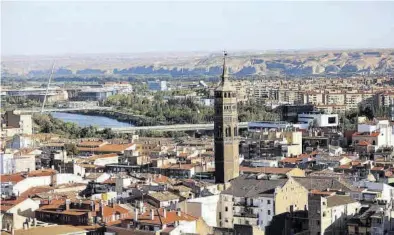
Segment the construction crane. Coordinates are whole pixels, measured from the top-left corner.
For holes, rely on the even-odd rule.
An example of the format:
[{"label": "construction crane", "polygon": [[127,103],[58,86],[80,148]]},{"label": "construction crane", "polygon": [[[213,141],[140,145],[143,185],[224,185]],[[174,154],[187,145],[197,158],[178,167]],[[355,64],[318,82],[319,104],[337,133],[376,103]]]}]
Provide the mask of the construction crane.
[{"label": "construction crane", "polygon": [[53,62],[51,71],[48,81],[46,90],[43,102],[42,104],[41,113],[45,112],[44,111],[46,101],[49,89],[51,80],[53,75],[55,66],[55,62]]}]

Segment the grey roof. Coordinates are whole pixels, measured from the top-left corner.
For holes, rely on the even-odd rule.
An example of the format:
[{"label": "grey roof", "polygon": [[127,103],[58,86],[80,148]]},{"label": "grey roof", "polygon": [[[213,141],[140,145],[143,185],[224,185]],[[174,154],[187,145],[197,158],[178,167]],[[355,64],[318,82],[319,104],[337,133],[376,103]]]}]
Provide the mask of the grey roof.
[{"label": "grey roof", "polygon": [[315,177],[293,177],[294,179],[304,187],[309,190],[313,190],[313,189],[317,190],[324,191],[328,189],[337,190],[341,190],[345,192],[349,192],[352,191],[351,187],[350,187],[345,183],[338,180],[332,177],[319,177],[313,176]]},{"label": "grey roof", "polygon": [[276,187],[283,187],[288,180],[289,179],[281,179],[271,180],[257,179],[256,175],[242,175],[232,180],[230,188],[227,189],[223,191],[222,190],[222,194],[232,195],[238,197],[249,197],[269,196],[273,196]]},{"label": "grey roof", "polygon": [[333,207],[341,205],[349,204],[351,203],[358,202],[349,196],[343,195],[334,195],[332,196],[327,197],[327,207]]}]

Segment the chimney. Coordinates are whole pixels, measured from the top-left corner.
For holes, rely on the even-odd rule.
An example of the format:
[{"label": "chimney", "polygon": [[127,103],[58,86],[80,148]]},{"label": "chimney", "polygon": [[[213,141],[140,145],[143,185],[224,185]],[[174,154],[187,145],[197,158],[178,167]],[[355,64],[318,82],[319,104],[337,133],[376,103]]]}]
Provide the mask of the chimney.
[{"label": "chimney", "polygon": [[99,211],[99,215],[100,213],[101,218],[104,218],[104,205],[102,200],[100,200]]},{"label": "chimney", "polygon": [[181,216],[181,212],[180,209],[177,209],[176,214],[177,212],[177,216]]},{"label": "chimney", "polygon": [[139,221],[138,220],[139,209],[137,207],[135,210],[135,216],[134,214],[135,218],[134,216],[135,221]]},{"label": "chimney", "polygon": [[71,200],[70,199],[66,199],[66,210],[70,210],[70,206]]},{"label": "chimney", "polygon": [[151,209],[150,216],[151,218],[149,219],[154,220],[154,211],[155,210]]},{"label": "chimney", "polygon": [[94,201],[90,201],[90,208],[93,213],[95,210],[95,202]]},{"label": "chimney", "polygon": [[164,207],[163,212],[163,217],[166,218],[166,213],[167,211]]}]

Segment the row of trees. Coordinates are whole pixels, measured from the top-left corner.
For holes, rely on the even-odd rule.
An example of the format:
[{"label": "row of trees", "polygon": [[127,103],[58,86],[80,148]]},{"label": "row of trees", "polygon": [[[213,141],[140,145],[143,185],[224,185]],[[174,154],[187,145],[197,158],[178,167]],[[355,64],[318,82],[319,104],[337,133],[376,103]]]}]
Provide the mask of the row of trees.
[{"label": "row of trees", "polygon": [[21,96],[16,97],[12,96],[6,96],[2,103],[4,109],[5,108],[16,108],[14,107],[21,108],[38,107],[43,104],[42,103],[36,100],[29,99],[25,97],[19,97]]},{"label": "row of trees", "polygon": [[[145,116],[148,125],[184,123],[202,123],[213,122],[214,118],[214,108],[198,104],[190,98],[182,99],[174,99],[172,98],[165,100],[166,94],[170,97],[175,94],[157,93],[152,100],[135,95],[115,95],[108,98],[104,103],[107,106],[111,106],[116,107],[119,111]],[[263,105],[252,102],[239,104],[238,107],[239,121],[243,122],[260,120],[264,121],[273,120],[279,120],[279,115],[266,109]]]},{"label": "row of trees", "polygon": [[[108,139],[119,138],[128,139],[132,138],[132,133],[120,133],[122,134],[115,133],[109,128],[107,128],[100,130],[95,126],[81,127],[74,123],[68,122],[63,122],[62,120],[54,118],[51,114],[33,114],[33,120],[35,125],[38,129],[38,132],[45,133],[52,133],[60,135],[64,137],[72,139],[81,138],[97,138]],[[168,131],[164,132],[150,131],[143,130],[136,133],[141,136],[152,137],[181,137],[187,134],[184,132],[176,132]],[[73,146],[66,146],[66,150],[70,153],[76,150],[67,148],[73,148]]]},{"label": "row of trees", "polygon": [[51,114],[34,114],[33,117],[34,124],[37,126],[39,132],[44,133],[51,133],[60,135],[70,139],[79,138],[100,138],[109,139],[117,137],[117,136],[111,129],[107,128],[100,130],[95,126],[81,127],[74,123],[68,122],[63,122],[62,120],[54,118]]}]

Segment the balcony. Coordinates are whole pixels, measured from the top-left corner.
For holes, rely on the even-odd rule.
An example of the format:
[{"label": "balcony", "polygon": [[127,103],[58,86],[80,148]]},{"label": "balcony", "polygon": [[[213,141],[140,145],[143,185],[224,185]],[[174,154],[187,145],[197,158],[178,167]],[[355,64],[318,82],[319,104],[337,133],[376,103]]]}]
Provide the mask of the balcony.
[{"label": "balcony", "polygon": [[244,207],[248,205],[247,204],[245,201],[237,201],[239,202],[234,202],[234,206],[240,206]]},{"label": "balcony", "polygon": [[253,213],[245,212],[235,212],[233,216],[235,217],[239,217],[252,218],[258,218],[258,215]]}]

